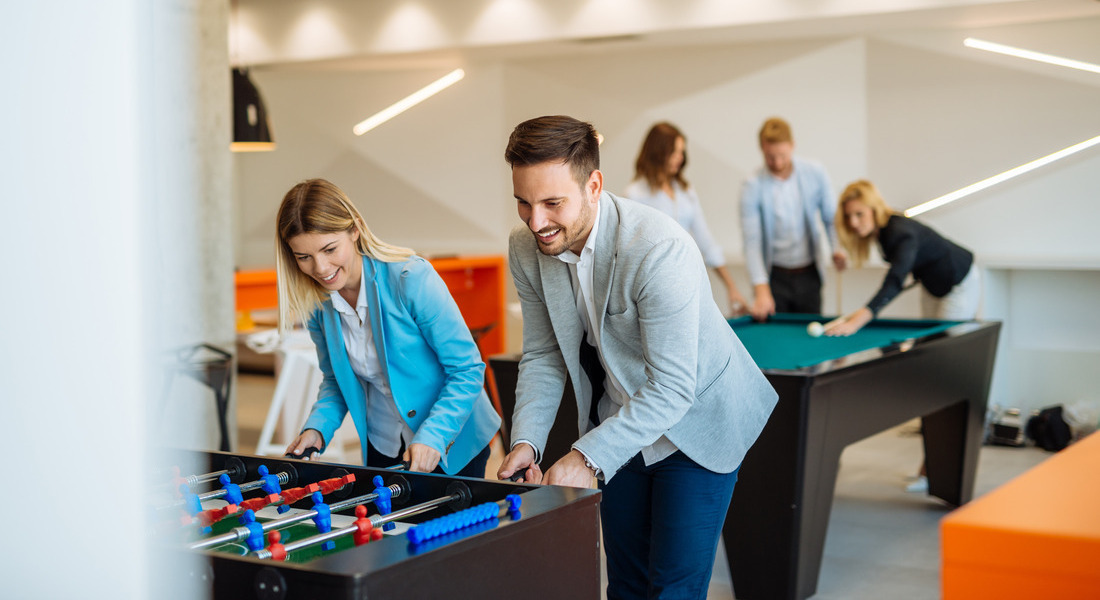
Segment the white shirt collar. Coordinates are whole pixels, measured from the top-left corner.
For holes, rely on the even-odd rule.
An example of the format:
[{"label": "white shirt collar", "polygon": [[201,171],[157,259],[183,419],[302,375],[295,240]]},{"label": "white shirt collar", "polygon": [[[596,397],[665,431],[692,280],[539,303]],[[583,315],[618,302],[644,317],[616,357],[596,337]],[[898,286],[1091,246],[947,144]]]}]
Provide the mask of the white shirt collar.
[{"label": "white shirt collar", "polygon": [[350,305],[338,291],[330,291],[329,293],[334,307],[338,312],[352,316],[360,317],[360,313],[366,309],[367,305],[365,286],[365,268],[361,272],[360,283],[356,306],[354,310]]}]

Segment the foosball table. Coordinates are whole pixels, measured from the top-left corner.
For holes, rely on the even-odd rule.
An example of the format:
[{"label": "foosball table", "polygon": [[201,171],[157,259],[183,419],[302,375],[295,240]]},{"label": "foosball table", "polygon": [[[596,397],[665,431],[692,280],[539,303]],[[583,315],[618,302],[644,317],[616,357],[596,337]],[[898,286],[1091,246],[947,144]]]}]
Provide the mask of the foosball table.
[{"label": "foosball table", "polygon": [[396,467],[388,469],[218,452],[178,452],[169,455],[175,467],[152,487],[149,508],[154,545],[188,565],[187,584],[216,599],[278,600],[300,598],[345,599],[467,597],[514,597],[525,583],[537,582],[539,597],[591,598],[600,596],[599,491],[409,472]]}]

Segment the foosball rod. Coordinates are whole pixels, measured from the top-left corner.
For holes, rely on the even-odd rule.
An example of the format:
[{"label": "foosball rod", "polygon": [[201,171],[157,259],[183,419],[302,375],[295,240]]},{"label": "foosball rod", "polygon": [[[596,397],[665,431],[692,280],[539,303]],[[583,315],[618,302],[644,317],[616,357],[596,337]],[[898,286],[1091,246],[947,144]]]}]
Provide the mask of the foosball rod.
[{"label": "foosball rod", "polygon": [[181,483],[185,483],[190,486],[217,480],[222,474],[233,475],[233,471],[227,470],[222,470],[200,475],[191,475],[182,479]]},{"label": "foosball rod", "polygon": [[186,477],[182,477],[178,475],[179,472],[178,467],[172,467],[175,474],[169,481],[155,485],[156,489],[165,488],[174,489],[178,488],[179,484],[184,483],[191,487],[199,484],[217,480],[223,473],[231,477],[243,474],[236,469],[225,469],[209,473],[198,475],[190,475]]},{"label": "foosball rod", "polygon": [[[247,527],[236,527],[226,533],[201,540],[191,544],[189,548],[193,550],[210,548],[247,539],[251,532]],[[317,514],[316,510],[311,509],[295,515],[267,521],[260,524],[264,533],[273,530],[283,529],[296,523],[310,519]],[[338,502],[329,505],[331,512],[338,512],[346,509],[373,501],[379,497],[378,491]],[[388,487],[393,497],[398,497],[404,493],[401,485],[393,484]]]},{"label": "foosball rod", "polygon": [[[446,503],[460,500],[464,497],[462,493],[456,493],[438,498],[384,515],[374,515],[369,517],[372,528],[376,528],[386,523],[406,517],[424,513]],[[359,528],[354,526],[336,529],[299,540],[285,545],[283,549],[286,553],[355,533]],[[273,558],[270,550],[264,549],[252,553],[256,558],[265,559]],[[335,505],[332,505],[335,512]]]},{"label": "foosball rod", "polygon": [[[228,492],[225,487],[200,494],[197,494],[197,499],[200,504],[209,500],[224,498]],[[247,492],[261,487],[266,483],[263,479],[253,481],[238,485],[240,493]],[[169,504],[157,507],[156,510],[166,510],[187,504],[187,498],[180,498]],[[291,479],[291,474],[286,472],[281,472],[275,475],[280,486],[287,485]]]},{"label": "foosball rod", "polygon": [[[227,493],[225,487],[198,495],[200,502],[224,497]],[[247,492],[262,487],[266,482],[262,479],[238,485],[241,493]],[[279,485],[287,485],[291,479],[290,473],[284,471],[276,474]]]}]

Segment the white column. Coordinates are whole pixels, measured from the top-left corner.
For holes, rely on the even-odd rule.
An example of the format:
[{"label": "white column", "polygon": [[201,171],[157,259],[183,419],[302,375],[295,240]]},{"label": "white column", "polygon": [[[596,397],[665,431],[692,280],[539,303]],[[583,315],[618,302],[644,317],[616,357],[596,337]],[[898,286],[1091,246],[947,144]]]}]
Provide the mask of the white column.
[{"label": "white column", "polygon": [[193,597],[191,588],[162,589],[162,573],[153,573],[145,527],[146,473],[161,466],[147,447],[157,395],[156,384],[161,349],[199,339],[224,344],[232,341],[232,260],[229,239],[229,83],[225,44],[227,5],[223,0],[99,0],[13,3],[0,21],[0,169],[4,173],[0,204],[4,272],[0,303],[0,412],[6,451],[3,487],[12,496],[14,516],[6,521],[5,597],[106,598]]}]

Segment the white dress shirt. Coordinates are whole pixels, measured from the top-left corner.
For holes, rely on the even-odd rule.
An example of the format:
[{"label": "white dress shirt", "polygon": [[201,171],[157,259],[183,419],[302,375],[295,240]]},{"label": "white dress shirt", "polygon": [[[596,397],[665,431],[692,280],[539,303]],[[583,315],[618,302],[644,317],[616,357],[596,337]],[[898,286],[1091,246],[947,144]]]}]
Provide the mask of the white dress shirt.
[{"label": "white dress shirt", "polygon": [[773,255],[773,265],[785,268],[797,268],[807,266],[815,262],[803,202],[796,178],[792,175],[786,179],[774,178],[774,195],[773,202],[775,218],[774,240],[772,241]]},{"label": "white dress shirt", "polygon": [[[605,393],[602,399],[593,398],[592,402],[598,402],[597,411],[601,422],[615,415],[631,396],[625,389],[605,360],[601,346],[596,307],[589,299],[594,298],[593,281],[594,254],[599,227],[601,204],[598,202],[592,229],[579,256],[570,249],[555,257],[567,264],[569,268],[579,317],[586,331],[586,341],[596,349],[602,366],[605,372]],[[653,444],[641,450],[647,466],[661,460],[676,452],[678,448],[664,435]]]},{"label": "white dress shirt", "polygon": [[345,347],[351,367],[363,387],[366,400],[367,434],[370,444],[378,451],[389,456],[396,456],[401,449],[402,438],[407,443],[413,438],[413,432],[400,415],[390,389],[375,346],[368,311],[365,279],[362,275],[355,309],[336,291],[329,292],[334,306],[341,318],[341,331]]}]

